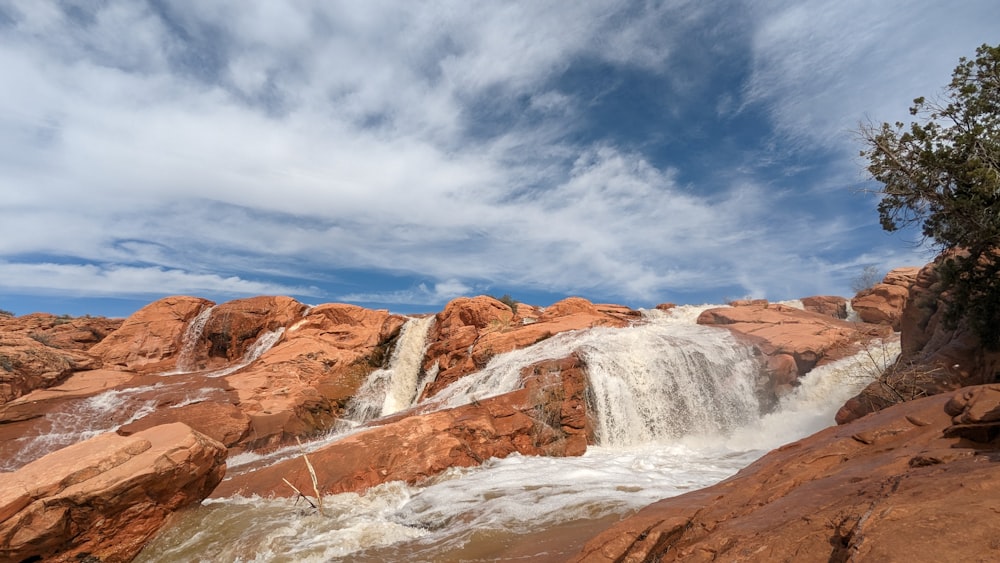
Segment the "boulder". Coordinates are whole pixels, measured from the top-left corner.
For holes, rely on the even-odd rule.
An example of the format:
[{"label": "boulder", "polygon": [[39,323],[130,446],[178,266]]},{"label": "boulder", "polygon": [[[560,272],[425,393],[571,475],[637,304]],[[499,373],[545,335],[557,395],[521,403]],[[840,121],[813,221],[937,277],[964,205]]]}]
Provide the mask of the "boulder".
[{"label": "boulder", "polygon": [[[566,456],[584,454],[592,430],[589,426],[584,395],[586,376],[576,356],[559,360],[551,360],[528,366],[522,373],[526,383],[523,389],[460,407],[426,413],[405,412],[377,421],[372,427],[345,437],[307,455],[317,473],[319,490],[324,494],[362,491],[377,484],[397,480],[415,484],[452,467],[475,466],[492,457],[505,457],[511,454]],[[254,472],[234,476],[221,484],[213,495],[219,497],[235,495],[292,496],[296,494],[282,479],[286,479],[303,492],[312,495],[313,488],[306,464],[302,459],[291,459]]]},{"label": "boulder", "polygon": [[857,352],[861,346],[875,338],[889,336],[889,328],[844,321],[822,314],[778,304],[748,303],[741,306],[711,309],[702,312],[698,319],[699,324],[729,329],[740,337],[751,342],[766,356],[774,391],[779,394],[787,390],[788,385],[817,366],[837,360]]},{"label": "boulder", "polygon": [[82,561],[130,561],[176,509],[199,502],[212,491],[224,475],[226,451],[223,445],[181,424],[172,424],[152,428],[129,437],[105,434],[57,451],[4,476],[0,483],[0,561],[43,560],[57,562]]},{"label": "boulder", "polygon": [[812,296],[805,297],[800,300],[805,310],[829,316],[838,319],[844,320],[848,318],[847,301],[844,297],[836,296]]},{"label": "boulder", "polygon": [[882,282],[858,293],[851,301],[852,307],[863,322],[890,325],[895,332],[900,330],[900,321],[909,296],[910,287],[916,279],[920,268],[908,267],[891,270],[885,277]]},{"label": "boulder", "polygon": [[608,305],[597,305],[578,297],[568,298],[539,311],[531,311],[532,317],[521,316],[529,313],[526,307],[519,305],[517,314],[506,305],[491,297],[481,296],[472,298],[459,298],[451,301],[438,316],[429,336],[429,345],[422,368],[429,372],[437,368],[437,376],[425,389],[424,398],[431,397],[458,379],[484,367],[492,357],[498,354],[525,347],[562,332],[602,326],[624,327],[638,317],[639,313],[624,307]]},{"label": "boulder", "polygon": [[573,561],[743,561],[747,562],[796,561],[984,561],[997,559],[996,507],[1000,501],[1000,486],[994,465],[1000,452],[996,433],[982,428],[966,431],[970,424],[994,425],[1000,397],[1000,386],[966,390],[958,397],[940,395],[903,403],[845,425],[833,427],[773,451],[729,479],[714,486],[654,503],[590,540]]},{"label": "boulder", "polygon": [[90,353],[101,359],[105,367],[152,373],[174,370],[188,323],[206,308],[215,304],[210,301],[195,297],[175,296],[161,299],[147,305],[126,319],[118,329],[90,349]]}]

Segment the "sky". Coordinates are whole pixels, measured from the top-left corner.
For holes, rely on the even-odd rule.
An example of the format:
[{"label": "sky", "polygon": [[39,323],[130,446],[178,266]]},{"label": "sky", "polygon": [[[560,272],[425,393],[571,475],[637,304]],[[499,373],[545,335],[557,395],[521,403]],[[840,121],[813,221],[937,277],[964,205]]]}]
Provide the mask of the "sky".
[{"label": "sky", "polygon": [[716,303],[747,297],[781,300],[813,295],[849,295],[865,267],[920,266],[934,255],[915,233],[881,232],[856,130],[860,123],[905,120],[913,97],[940,95],[960,57],[998,39],[1000,3],[994,0],[932,1],[565,1],[101,0],[0,0],[0,309],[14,313],[126,316],[164,295],[194,295],[220,302],[257,295],[290,295],[307,304],[346,302],[403,313],[438,311],[454,297],[487,294],[543,306],[572,295],[639,308],[663,303]]}]

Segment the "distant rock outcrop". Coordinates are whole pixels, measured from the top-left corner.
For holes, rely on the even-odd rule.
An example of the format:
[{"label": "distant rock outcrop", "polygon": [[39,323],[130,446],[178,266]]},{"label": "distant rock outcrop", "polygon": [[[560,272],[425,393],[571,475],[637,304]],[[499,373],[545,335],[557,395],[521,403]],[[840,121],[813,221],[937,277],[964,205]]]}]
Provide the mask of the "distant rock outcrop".
[{"label": "distant rock outcrop", "polygon": [[847,299],[839,296],[811,296],[800,299],[805,310],[826,315],[841,320],[846,320],[848,317]]},{"label": "distant rock outcrop", "polygon": [[802,440],[774,450],[733,477],[714,486],[655,503],[592,539],[573,561],[663,561],[824,562],[833,561],[996,561],[1000,548],[996,526],[996,508],[1000,503],[1000,482],[996,478],[1000,444],[997,438],[1000,385],[968,388],[954,396],[940,395],[897,405],[846,425],[829,428]]},{"label": "distant rock outcrop", "polygon": [[35,389],[43,389],[60,383],[74,372],[100,367],[100,362],[87,352],[121,324],[122,320],[99,317],[73,317],[36,313],[17,317],[0,315],[0,405],[24,395]]},{"label": "distant rock outcrop", "polygon": [[705,310],[698,319],[699,324],[729,329],[742,338],[754,344],[767,359],[767,365],[774,392],[780,394],[788,390],[795,380],[819,365],[840,359],[858,351],[861,345],[875,338],[889,336],[889,331],[886,327],[843,321],[822,313],[808,311],[760,300],[732,307]]},{"label": "distant rock outcrop", "polygon": [[894,331],[899,331],[901,318],[905,307],[910,296],[910,287],[914,282],[920,269],[915,267],[893,269],[886,275],[882,282],[858,293],[851,301],[852,307],[857,313],[861,320],[869,323],[890,325]]},{"label": "distant rock outcrop", "polygon": [[451,301],[438,316],[429,336],[430,344],[424,362],[425,371],[436,370],[436,379],[426,387],[424,397],[431,397],[461,377],[477,371],[486,365],[493,356],[530,345],[562,332],[602,326],[626,326],[641,315],[625,307],[610,305],[596,305],[585,299],[573,297],[558,302],[540,311],[519,306],[517,314],[505,304],[491,297],[480,296],[472,298],[459,298]]},{"label": "distant rock outcrop", "polygon": [[137,554],[174,510],[202,501],[218,483],[224,474],[226,451],[224,446],[182,424],[155,427],[130,437],[105,434],[54,452],[0,479],[0,561],[129,561]]}]

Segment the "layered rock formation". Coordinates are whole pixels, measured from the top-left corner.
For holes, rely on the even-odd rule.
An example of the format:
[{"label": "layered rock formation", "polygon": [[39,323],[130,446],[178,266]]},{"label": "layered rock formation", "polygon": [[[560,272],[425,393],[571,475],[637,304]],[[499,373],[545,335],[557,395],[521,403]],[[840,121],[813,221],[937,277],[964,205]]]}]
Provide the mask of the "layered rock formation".
[{"label": "layered rock formation", "polygon": [[901,354],[894,364],[884,371],[881,377],[848,402],[837,415],[837,422],[844,423],[890,405],[920,397],[953,390],[963,386],[990,383],[1000,380],[1000,352],[985,350],[977,337],[962,321],[954,328],[946,327],[940,286],[935,263],[930,263],[919,270],[909,287],[899,322],[901,333]]},{"label": "layered rock formation", "polygon": [[[584,398],[586,379],[582,366],[576,356],[559,360],[546,361],[527,367],[522,373],[524,387],[520,390],[459,407],[424,414],[402,413],[380,421],[371,428],[344,438],[307,455],[317,472],[319,491],[323,494],[362,491],[377,484],[397,480],[416,483],[452,467],[475,466],[492,457],[505,457],[515,452],[527,455],[567,456],[584,454],[591,433]],[[248,495],[271,496],[293,496],[297,493],[282,480],[286,479],[298,489],[310,495],[313,489],[305,460],[293,459],[260,470],[228,479],[215,491],[214,496]]]},{"label": "layered rock formation", "polygon": [[894,269],[887,273],[882,282],[858,293],[851,301],[852,307],[857,313],[860,319],[865,322],[890,325],[894,331],[899,331],[901,319],[910,294],[910,287],[916,279],[920,268],[908,267]]},{"label": "layered rock formation", "polygon": [[76,371],[99,368],[101,363],[86,352],[121,325],[121,320],[98,317],[85,317],[75,318],[38,313],[16,317],[0,315],[0,404],[17,398],[35,389],[45,388],[59,383]]},{"label": "layered rock formation", "polygon": [[130,437],[105,434],[54,452],[12,473],[4,474],[0,484],[0,561],[42,560],[47,561],[130,561],[173,511],[200,501],[218,484],[224,474],[226,451],[224,446],[182,424],[172,424],[153,428]]},{"label": "layered rock formation", "polygon": [[1000,558],[1000,537],[994,525],[1000,490],[996,465],[1000,457],[1000,385],[966,389],[954,396],[940,395],[900,404],[842,426],[833,427],[776,450],[718,485],[655,503],[591,540],[573,561],[746,561],[844,562],[849,561],[991,561]]},{"label": "layered rock formation", "polygon": [[890,336],[887,327],[843,321],[826,314],[804,310],[760,300],[756,300],[730,307],[705,310],[698,318],[698,324],[729,329],[740,337],[753,343],[766,358],[771,391],[780,395],[794,385],[797,379],[819,365],[840,359],[858,351],[859,347],[873,339]]},{"label": "layered rock formation", "polygon": [[491,297],[481,296],[473,298],[459,298],[451,301],[437,317],[429,338],[430,343],[424,362],[424,371],[436,371],[436,379],[426,388],[424,397],[431,397],[461,377],[483,368],[494,355],[531,345],[559,333],[601,326],[622,327],[639,318],[639,314],[627,308],[613,305],[596,305],[582,298],[570,297],[541,310],[519,304],[517,313],[510,307]]}]

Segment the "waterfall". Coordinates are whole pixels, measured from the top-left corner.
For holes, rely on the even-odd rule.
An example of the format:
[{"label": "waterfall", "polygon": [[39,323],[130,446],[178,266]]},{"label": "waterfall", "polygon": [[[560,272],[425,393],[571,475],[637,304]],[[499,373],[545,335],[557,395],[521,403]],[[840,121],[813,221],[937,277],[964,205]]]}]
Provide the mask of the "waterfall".
[{"label": "waterfall", "polygon": [[381,411],[381,416],[386,416],[410,407],[416,397],[421,366],[427,346],[427,334],[434,321],[433,315],[422,318],[409,320],[401,333],[390,362],[391,375]]},{"label": "waterfall", "polygon": [[208,377],[219,377],[231,374],[247,366],[257,360],[279,342],[285,331],[285,327],[279,327],[278,329],[262,333],[251,346],[246,349],[241,359],[236,363],[228,367],[205,374]]},{"label": "waterfall", "polygon": [[[770,449],[803,437],[833,423],[834,412],[850,396],[873,379],[898,351],[898,336],[872,345],[855,356],[811,370],[794,390],[780,399],[773,412],[761,415],[754,393],[760,366],[749,348],[738,343],[727,330],[693,324],[705,306],[647,312],[645,323],[622,329],[597,328],[560,334],[524,349],[494,356],[483,371],[463,377],[417,408],[428,410],[457,406],[520,388],[520,370],[534,362],[577,354],[586,364],[592,390],[590,400],[601,442],[579,457],[509,456],[469,468],[455,468],[413,487],[394,480],[363,492],[325,496],[325,515],[303,510],[293,499],[228,498],[211,500],[185,513],[140,554],[137,563],[218,559],[263,562],[277,559],[303,561],[425,561],[567,559],[573,554],[546,551],[545,538],[577,530],[582,538],[655,501],[705,487],[729,477]],[[395,376],[382,369],[365,386],[374,393],[367,403],[373,416],[380,415]],[[228,460],[230,470],[255,464],[245,452]],[[301,449],[292,446],[279,455],[285,460],[300,456]],[[432,367],[416,386],[424,385],[436,372]],[[317,442],[305,445],[306,450],[323,445]],[[328,444],[344,434],[323,440]]]},{"label": "waterfall", "polygon": [[418,394],[420,370],[427,344],[427,334],[434,321],[433,315],[428,317],[408,319],[402,328],[389,362],[389,367],[372,372],[352,399],[347,408],[346,418],[355,423],[362,423],[372,419],[391,414],[410,407]]},{"label": "waterfall", "polygon": [[188,324],[182,337],[182,347],[177,359],[175,370],[168,374],[175,374],[188,373],[195,370],[194,359],[195,350],[206,325],[215,306],[208,306],[198,313]]},{"label": "waterfall", "polygon": [[439,408],[453,407],[509,392],[521,387],[520,371],[525,367],[539,361],[565,357],[575,352],[586,363],[591,391],[591,406],[596,417],[598,440],[601,445],[622,446],[665,441],[691,433],[725,433],[758,417],[761,409],[754,389],[762,367],[750,346],[740,343],[728,330],[691,324],[692,312],[685,310],[674,314],[651,314],[646,323],[624,328],[596,328],[559,334],[529,347],[495,356],[481,372],[462,377],[430,400]]}]

